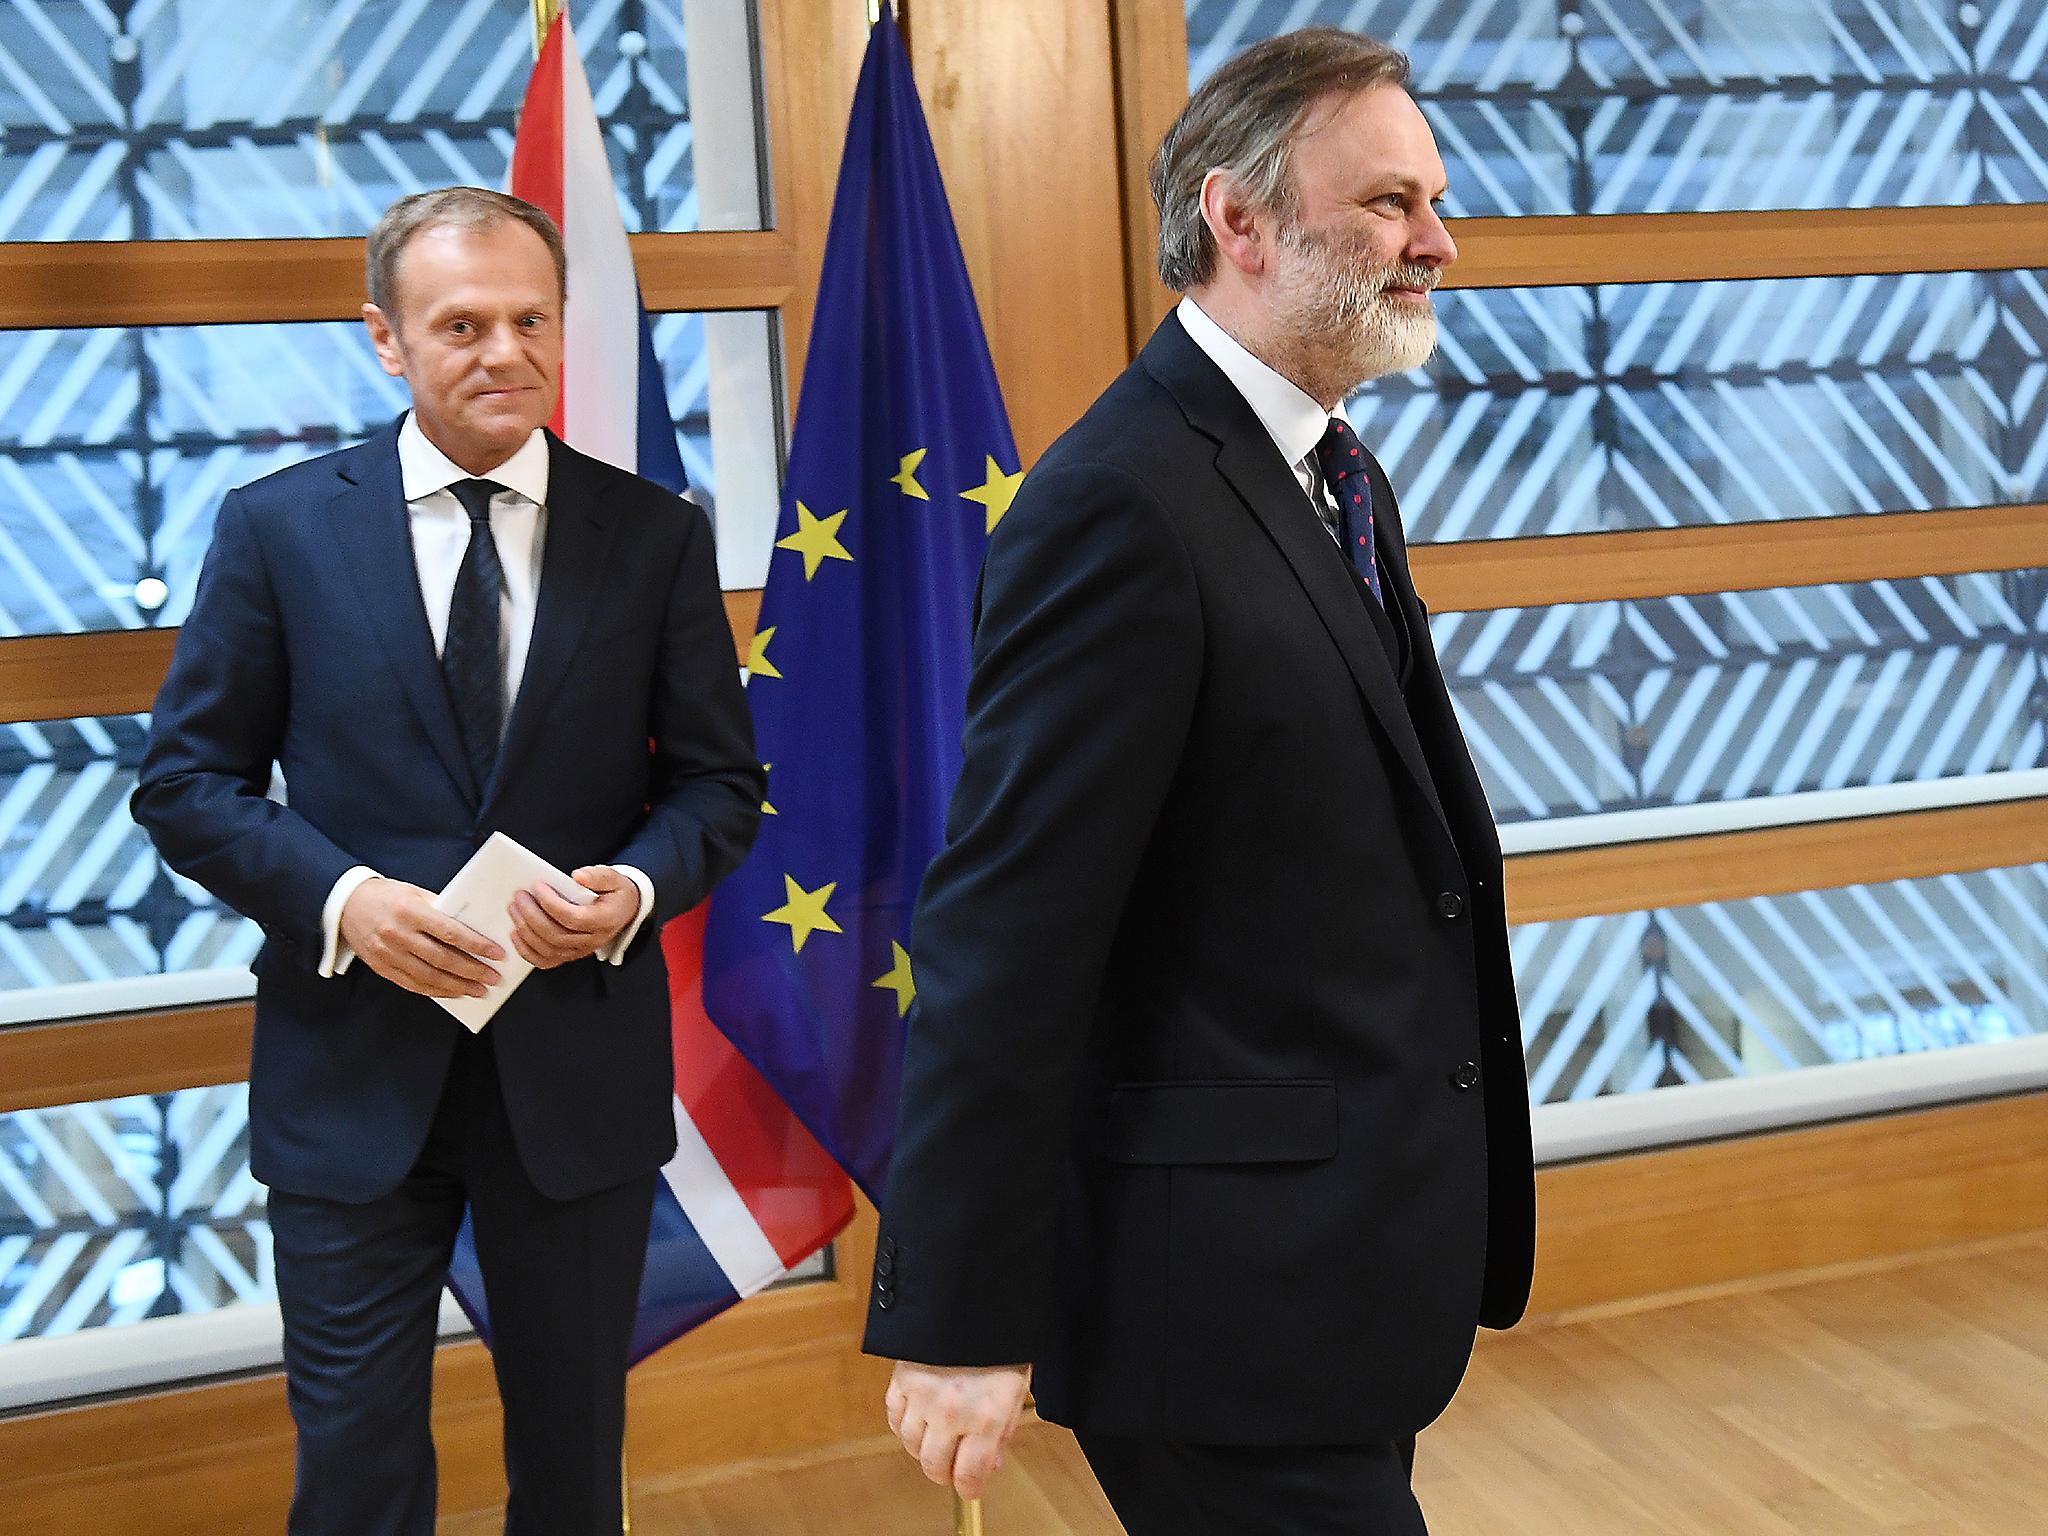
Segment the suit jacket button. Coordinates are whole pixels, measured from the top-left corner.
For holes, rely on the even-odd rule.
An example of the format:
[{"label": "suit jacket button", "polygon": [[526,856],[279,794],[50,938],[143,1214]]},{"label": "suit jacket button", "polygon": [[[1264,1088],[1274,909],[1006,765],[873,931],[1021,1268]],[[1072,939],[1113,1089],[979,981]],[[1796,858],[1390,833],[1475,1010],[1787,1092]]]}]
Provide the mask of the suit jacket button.
[{"label": "suit jacket button", "polygon": [[875,1274],[886,1282],[893,1274],[894,1268],[893,1253],[885,1251],[878,1254],[875,1264]]},{"label": "suit jacket button", "polygon": [[1464,1062],[1450,1074],[1450,1085],[1460,1092],[1468,1091],[1477,1086],[1480,1079],[1480,1070],[1474,1062]]},{"label": "suit jacket button", "polygon": [[894,1305],[894,1297],[892,1293],[878,1293],[875,1298],[875,1305],[878,1310],[884,1312],[892,1310]]},{"label": "suit jacket button", "polygon": [[1464,899],[1457,893],[1452,891],[1446,891],[1439,894],[1436,904],[1440,916],[1446,920],[1455,920],[1463,914],[1465,907]]}]

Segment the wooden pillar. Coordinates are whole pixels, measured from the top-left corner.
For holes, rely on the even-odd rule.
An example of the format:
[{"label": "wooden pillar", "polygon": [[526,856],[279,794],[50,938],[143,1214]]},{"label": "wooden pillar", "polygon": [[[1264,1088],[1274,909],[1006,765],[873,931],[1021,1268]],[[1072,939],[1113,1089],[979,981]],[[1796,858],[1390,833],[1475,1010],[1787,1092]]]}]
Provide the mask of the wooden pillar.
[{"label": "wooden pillar", "polygon": [[1130,355],[1114,65],[1109,0],[906,0],[902,6],[916,76],[1020,453],[1028,466],[1125,366]]}]

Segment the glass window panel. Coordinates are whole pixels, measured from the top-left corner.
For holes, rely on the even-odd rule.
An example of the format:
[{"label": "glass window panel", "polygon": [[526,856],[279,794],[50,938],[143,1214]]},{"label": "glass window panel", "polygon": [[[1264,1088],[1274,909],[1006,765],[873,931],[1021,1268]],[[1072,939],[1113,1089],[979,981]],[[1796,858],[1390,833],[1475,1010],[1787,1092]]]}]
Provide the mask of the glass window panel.
[{"label": "glass window panel", "polygon": [[[186,613],[223,494],[299,459],[359,440],[392,419],[407,403],[403,383],[383,374],[358,323],[308,323],[146,329],[0,332],[0,634],[34,634],[178,624]],[[692,493],[714,515],[728,586],[759,586],[775,519],[779,458],[773,315],[752,312],[656,316],[655,337]],[[169,598],[153,613],[137,605],[137,584],[150,576],[168,583]]]},{"label": "glass window panel", "polygon": [[152,1317],[212,1311],[239,1302],[275,1299],[264,1189],[248,1175],[247,1086],[231,1085],[0,1115],[0,1343],[134,1323]]},{"label": "glass window panel", "polygon": [[1332,24],[1364,31],[1405,48],[1451,175],[1450,207],[1459,214],[1546,214],[2012,203],[2048,200],[2048,104],[2039,85],[2048,45],[2048,17],[2035,0],[1983,0],[1966,7],[1907,0],[1817,0],[1798,6],[1759,0],[1459,0],[1428,6],[1405,0],[1187,0],[1190,77],[1196,85],[1247,44],[1302,25]]},{"label": "glass window panel", "polygon": [[261,941],[260,931],[199,888],[168,873],[127,810],[146,739],[147,715],[0,725],[0,994],[12,994],[1,1007],[6,1017],[36,1016],[39,1000],[54,1014],[77,1011],[38,992],[184,972],[244,970]]},{"label": "glass window panel", "polygon": [[2041,271],[1759,281],[1450,291],[1438,294],[1440,352],[1426,369],[1374,381],[1347,404],[1352,421],[1389,470],[1414,543],[2028,502],[2048,499],[2048,295]]},{"label": "glass window panel", "polygon": [[[276,1299],[265,1189],[248,1172],[248,1086],[235,1084],[0,1114],[0,1371],[8,1343]],[[830,1277],[829,1248],[797,1267],[784,1284]]]},{"label": "glass window panel", "polygon": [[2038,570],[1434,616],[1431,631],[1495,816],[1504,824],[1567,815],[1687,804],[2039,768],[2048,762],[2048,573]]},{"label": "glass window panel", "polygon": [[2048,864],[1519,927],[1510,932],[1535,1102],[1540,1104],[2023,1038],[2048,1030]]},{"label": "glass window panel", "polygon": [[[502,186],[532,54],[527,7],[456,0],[177,0],[114,7],[95,0],[37,0],[0,9],[0,240],[44,240],[361,235],[397,195],[456,182]],[[765,177],[760,165],[752,6],[724,0],[591,0],[573,14],[630,230],[750,229],[763,227]]]}]

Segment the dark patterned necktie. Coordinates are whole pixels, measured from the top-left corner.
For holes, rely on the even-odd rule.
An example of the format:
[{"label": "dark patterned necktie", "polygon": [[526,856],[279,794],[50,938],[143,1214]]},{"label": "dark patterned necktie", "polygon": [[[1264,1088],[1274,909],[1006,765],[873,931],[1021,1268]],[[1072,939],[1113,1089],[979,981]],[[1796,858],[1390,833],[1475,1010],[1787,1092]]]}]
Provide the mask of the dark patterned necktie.
[{"label": "dark patterned necktie", "polygon": [[488,480],[468,479],[449,486],[470,520],[470,537],[453,590],[442,660],[464,747],[479,793],[488,780],[497,754],[503,719],[504,674],[501,646],[501,602],[505,578],[489,520],[491,497],[504,488]]},{"label": "dark patterned necktie", "polygon": [[1368,461],[1359,439],[1345,420],[1333,416],[1316,450],[1320,467],[1338,509],[1340,543],[1355,570],[1368,586],[1375,599],[1385,606],[1376,554],[1376,534],[1371,480],[1366,467]]}]

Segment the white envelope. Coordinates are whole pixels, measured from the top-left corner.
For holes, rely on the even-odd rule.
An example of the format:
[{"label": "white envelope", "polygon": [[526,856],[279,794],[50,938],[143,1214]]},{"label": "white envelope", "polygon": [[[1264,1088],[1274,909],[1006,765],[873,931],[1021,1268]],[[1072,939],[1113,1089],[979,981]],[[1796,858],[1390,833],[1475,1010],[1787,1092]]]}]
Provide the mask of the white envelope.
[{"label": "white envelope", "polygon": [[518,892],[543,882],[579,906],[595,900],[597,894],[575,883],[568,875],[501,832],[493,834],[431,903],[435,909],[456,918],[504,948],[505,958],[491,963],[501,980],[482,997],[463,996],[435,1000],[473,1033],[478,1033],[534,968],[512,946],[511,902]]}]

